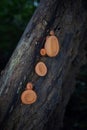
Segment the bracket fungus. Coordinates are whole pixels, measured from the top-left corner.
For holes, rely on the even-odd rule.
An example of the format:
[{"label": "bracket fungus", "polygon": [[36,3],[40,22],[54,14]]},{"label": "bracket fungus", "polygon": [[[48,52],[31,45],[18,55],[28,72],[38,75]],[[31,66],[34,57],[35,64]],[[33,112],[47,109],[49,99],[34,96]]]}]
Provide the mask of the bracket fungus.
[{"label": "bracket fungus", "polygon": [[[46,41],[44,46],[45,47],[41,49],[40,52],[41,55],[44,56],[47,54],[49,57],[55,57],[59,52],[59,43],[57,38],[54,34],[54,32],[52,29],[50,32],[50,36],[48,36],[46,37]],[[37,95],[35,91],[31,90],[33,89],[33,85],[30,81],[28,84],[27,82],[26,89],[23,93],[22,92],[21,99],[23,104],[30,104],[34,103],[37,99]],[[47,68],[45,64],[46,63],[44,63],[40,61],[40,62],[37,63],[35,67],[35,71],[38,76],[45,76],[47,73]]]},{"label": "bracket fungus", "polygon": [[42,62],[38,62],[36,66],[35,67],[35,71],[37,75],[41,76],[45,76],[47,73],[47,69],[46,65]]},{"label": "bracket fungus", "polygon": [[46,55],[46,51],[43,47],[40,51],[40,53],[43,57],[44,56]]},{"label": "bracket fungus", "polygon": [[50,35],[52,35],[48,37],[47,35],[46,41],[44,46],[44,50],[45,49],[48,56],[51,57],[55,57],[59,52],[59,43],[58,38],[54,35],[54,31],[50,31]]},{"label": "bracket fungus", "polygon": [[28,90],[32,90],[33,89],[33,85],[30,81],[28,84],[27,82],[26,89]]},{"label": "bracket fungus", "polygon": [[32,90],[26,90],[22,93],[21,97],[21,100],[23,104],[30,104],[34,103],[37,99],[37,97],[36,93]]}]

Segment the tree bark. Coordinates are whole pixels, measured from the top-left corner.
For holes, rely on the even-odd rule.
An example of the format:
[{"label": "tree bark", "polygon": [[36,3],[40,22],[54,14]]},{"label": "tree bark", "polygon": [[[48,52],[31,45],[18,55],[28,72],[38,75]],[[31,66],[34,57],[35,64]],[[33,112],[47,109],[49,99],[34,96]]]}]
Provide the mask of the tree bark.
[{"label": "tree bark", "polygon": [[[66,0],[41,0],[39,6],[35,12],[24,32],[18,44],[18,45],[9,61],[0,79],[0,129],[3,130],[46,130],[50,129],[59,130],[62,126],[65,109],[70,97],[74,90],[75,86],[75,79],[80,67],[85,61],[85,52],[84,48],[86,44],[87,38],[86,36],[87,32],[87,11],[85,7],[85,3],[81,0],[75,0],[77,1],[71,0],[72,1]],[[60,42],[60,52],[57,57],[53,58],[46,57],[42,57],[39,53],[44,44],[46,37],[51,29],[53,29]],[[22,105],[20,98],[21,94],[24,90],[26,85],[30,80],[34,85],[34,90],[36,91],[38,98],[34,104],[30,105]],[[48,69],[48,73],[45,77],[41,77],[37,76],[34,70],[35,66],[38,61],[43,61],[46,65]]]}]

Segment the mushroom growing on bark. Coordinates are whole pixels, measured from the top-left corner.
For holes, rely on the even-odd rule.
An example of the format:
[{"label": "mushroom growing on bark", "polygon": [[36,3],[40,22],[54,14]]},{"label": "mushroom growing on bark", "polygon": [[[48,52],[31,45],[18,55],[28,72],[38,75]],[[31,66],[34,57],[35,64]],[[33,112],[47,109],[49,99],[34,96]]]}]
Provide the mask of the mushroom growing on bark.
[{"label": "mushroom growing on bark", "polygon": [[41,76],[45,76],[47,73],[47,68],[45,64],[46,63],[40,62],[39,61],[35,67],[35,71],[37,75]]},{"label": "mushroom growing on bark", "polygon": [[50,31],[50,35],[52,35],[48,37],[47,35],[46,41],[44,47],[48,56],[51,57],[55,57],[59,52],[59,43],[58,38],[54,35],[54,31]]}]

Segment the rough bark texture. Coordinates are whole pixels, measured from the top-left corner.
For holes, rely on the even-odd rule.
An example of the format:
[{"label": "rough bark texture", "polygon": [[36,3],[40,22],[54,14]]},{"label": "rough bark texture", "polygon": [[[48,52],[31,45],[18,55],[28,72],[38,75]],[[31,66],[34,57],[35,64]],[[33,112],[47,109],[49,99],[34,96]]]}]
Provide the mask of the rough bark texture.
[{"label": "rough bark texture", "polygon": [[[74,89],[75,83],[75,77],[78,72],[80,67],[85,61],[85,54],[84,47],[87,40],[86,36],[87,32],[87,14],[85,6],[85,2],[81,0],[75,0],[77,1],[71,0],[42,0],[39,6],[35,12],[24,33],[18,45],[8,63],[2,75],[0,81],[0,130],[46,130],[50,129],[59,130],[62,126],[63,118],[66,106]],[[46,37],[51,29],[53,29],[60,42],[60,52],[58,56],[54,58],[45,57],[41,57],[39,53],[40,49],[43,47]],[[22,105],[20,98],[22,92],[23,92],[28,81],[33,82],[34,86],[34,90],[35,90],[38,96],[37,100],[34,104],[30,105]],[[38,61],[43,61],[47,65],[48,71],[47,75],[44,77],[40,77],[35,74],[34,69],[35,66]]]}]

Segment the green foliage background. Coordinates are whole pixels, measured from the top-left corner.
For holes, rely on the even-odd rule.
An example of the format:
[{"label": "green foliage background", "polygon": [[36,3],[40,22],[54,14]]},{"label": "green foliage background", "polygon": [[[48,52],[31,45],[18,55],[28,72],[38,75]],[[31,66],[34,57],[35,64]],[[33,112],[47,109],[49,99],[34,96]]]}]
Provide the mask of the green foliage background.
[{"label": "green foliage background", "polygon": [[3,69],[6,63],[11,55],[19,40],[26,26],[38,4],[38,0],[4,0],[0,1],[0,70]]},{"label": "green foliage background", "polygon": [[[17,44],[28,22],[33,14],[35,10],[38,5],[39,0],[4,0],[0,1],[0,72],[3,68],[4,69],[5,66]],[[77,78],[77,83],[76,88],[77,88],[75,92],[72,96],[67,108],[64,121],[64,130],[66,129],[73,130],[85,130],[87,127],[87,90],[87,69],[86,65],[84,66],[83,66]]]}]

